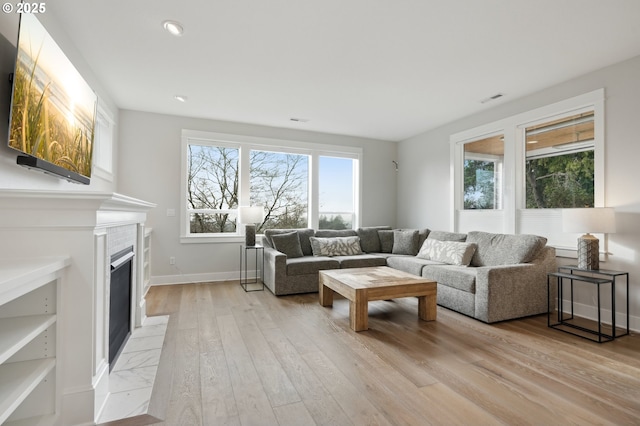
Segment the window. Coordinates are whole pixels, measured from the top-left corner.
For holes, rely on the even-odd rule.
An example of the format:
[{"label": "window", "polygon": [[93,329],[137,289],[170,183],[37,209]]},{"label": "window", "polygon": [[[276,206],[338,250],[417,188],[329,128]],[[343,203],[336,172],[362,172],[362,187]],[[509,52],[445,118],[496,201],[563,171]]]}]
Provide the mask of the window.
[{"label": "window", "polygon": [[195,234],[222,233],[236,233],[238,206],[239,149],[220,146],[200,144],[188,144],[188,150],[187,195],[186,200],[189,219],[189,233]]},{"label": "window", "polygon": [[347,229],[358,227],[359,167],[361,148],[349,147],[339,147],[269,139],[183,130],[182,152],[183,170],[183,198],[181,242],[235,241],[242,234],[244,226],[238,226],[238,206],[264,205],[265,215],[264,221],[257,225],[257,232],[262,233],[265,229],[282,228],[289,229],[307,227],[327,229]]},{"label": "window", "polygon": [[545,122],[525,129],[526,158],[525,169],[526,197],[526,209],[543,208],[559,208],[594,207],[594,111],[583,113]]},{"label": "window", "polygon": [[319,161],[319,229],[331,229],[335,230],[344,229],[352,229],[355,218],[355,190],[354,186],[355,160],[347,158],[320,156]]},{"label": "window", "polygon": [[574,255],[575,236],[562,232],[561,209],[580,207],[604,207],[604,98],[604,90],[600,89],[458,133],[450,136],[452,188],[454,192],[451,222],[453,230],[460,232],[476,230],[501,233],[520,233],[544,235],[560,255]]},{"label": "window", "polygon": [[502,180],[504,156],[504,136],[501,134],[464,144],[463,187],[463,209],[502,209]]},{"label": "window", "polygon": [[251,150],[250,155],[250,205],[265,206],[265,219],[262,224],[258,224],[256,232],[261,233],[266,229],[290,229],[306,227],[308,223],[308,203],[309,159],[307,155]]}]

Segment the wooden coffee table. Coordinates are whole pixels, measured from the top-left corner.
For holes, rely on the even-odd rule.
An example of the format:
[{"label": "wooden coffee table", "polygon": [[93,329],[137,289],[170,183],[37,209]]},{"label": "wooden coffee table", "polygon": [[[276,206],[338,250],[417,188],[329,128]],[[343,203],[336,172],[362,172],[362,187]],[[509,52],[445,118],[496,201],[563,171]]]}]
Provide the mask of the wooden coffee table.
[{"label": "wooden coffee table", "polygon": [[436,319],[436,305],[437,283],[433,281],[391,268],[384,266],[374,267],[330,270],[319,271],[319,303],[323,306],[332,306],[334,291],[343,296],[350,301],[349,311],[350,327],[355,331],[368,330],[368,302],[375,300],[385,300],[403,297],[418,297],[419,301],[418,314],[420,319],[431,321]]}]

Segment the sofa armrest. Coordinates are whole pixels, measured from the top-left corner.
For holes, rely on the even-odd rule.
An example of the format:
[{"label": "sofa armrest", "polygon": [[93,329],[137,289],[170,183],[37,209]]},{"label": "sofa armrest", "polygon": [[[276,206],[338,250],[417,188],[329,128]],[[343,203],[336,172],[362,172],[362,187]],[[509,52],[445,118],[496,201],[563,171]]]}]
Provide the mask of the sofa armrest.
[{"label": "sofa armrest", "polygon": [[276,290],[275,286],[277,282],[282,282],[286,280],[287,264],[286,266],[287,257],[284,253],[280,252],[273,248],[269,247],[264,247],[264,284],[276,295]]},{"label": "sofa armrest", "polygon": [[547,292],[547,274],[556,270],[555,248],[545,247],[539,256],[530,263],[511,265],[484,267],[478,267],[476,279],[475,312],[477,318],[488,323],[547,312],[548,307]]}]

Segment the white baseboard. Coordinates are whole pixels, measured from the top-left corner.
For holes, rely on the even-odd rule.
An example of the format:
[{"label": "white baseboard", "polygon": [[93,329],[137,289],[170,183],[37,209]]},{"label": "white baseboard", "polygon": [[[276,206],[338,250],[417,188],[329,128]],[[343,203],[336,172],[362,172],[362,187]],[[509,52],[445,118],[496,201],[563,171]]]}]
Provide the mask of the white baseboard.
[{"label": "white baseboard", "polygon": [[[211,273],[193,274],[182,274],[158,276],[152,276],[150,280],[150,285],[155,286],[163,285],[184,284],[210,282],[217,282],[235,280],[240,280],[240,271],[232,271],[230,272]],[[248,279],[252,279],[256,276],[250,274]]]},{"label": "white baseboard", "polygon": [[[598,316],[597,307],[574,302],[574,315],[596,321]],[[631,331],[640,332],[640,317],[629,315],[629,327]],[[617,328],[626,328],[626,313],[617,311],[615,319]],[[611,325],[611,310],[609,309],[601,308],[601,318],[603,324]],[[570,313],[571,300],[564,300],[564,309],[565,313]]]}]

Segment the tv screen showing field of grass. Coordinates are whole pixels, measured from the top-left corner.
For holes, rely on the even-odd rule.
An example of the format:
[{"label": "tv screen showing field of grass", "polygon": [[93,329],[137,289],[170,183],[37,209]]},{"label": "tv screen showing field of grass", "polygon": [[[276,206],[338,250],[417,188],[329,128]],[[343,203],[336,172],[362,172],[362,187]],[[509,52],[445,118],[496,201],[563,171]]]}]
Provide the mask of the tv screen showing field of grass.
[{"label": "tv screen showing field of grass", "polygon": [[9,145],[13,148],[87,177],[91,177],[92,152],[95,119],[96,95],[34,15],[24,14],[21,18],[17,63],[14,75]]}]

